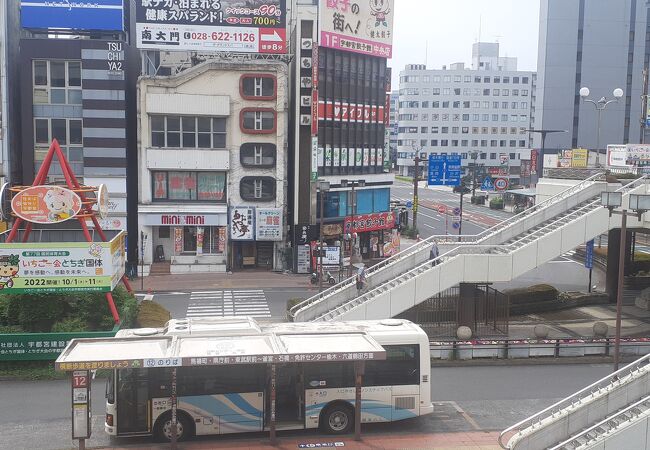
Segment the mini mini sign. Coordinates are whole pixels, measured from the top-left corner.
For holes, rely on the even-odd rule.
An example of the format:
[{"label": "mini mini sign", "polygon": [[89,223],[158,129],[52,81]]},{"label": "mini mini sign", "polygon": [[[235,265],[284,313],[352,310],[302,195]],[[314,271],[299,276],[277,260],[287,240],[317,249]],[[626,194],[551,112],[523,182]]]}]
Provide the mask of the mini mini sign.
[{"label": "mini mini sign", "polygon": [[58,186],[35,186],[25,189],[14,196],[11,203],[12,209],[15,215],[29,222],[43,224],[51,224],[66,221],[76,216],[79,212],[82,205],[80,197],[74,192],[68,189]]}]

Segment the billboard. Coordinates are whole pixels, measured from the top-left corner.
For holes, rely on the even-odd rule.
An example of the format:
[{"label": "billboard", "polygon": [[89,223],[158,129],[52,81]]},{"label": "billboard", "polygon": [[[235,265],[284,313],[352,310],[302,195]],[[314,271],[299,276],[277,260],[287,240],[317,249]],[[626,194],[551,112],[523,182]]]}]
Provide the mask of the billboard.
[{"label": "billboard", "polygon": [[125,232],[121,232],[109,242],[51,242],[29,243],[0,243],[0,289],[4,293],[49,293],[91,291],[108,292],[114,289],[124,274],[125,266]]},{"label": "billboard", "polygon": [[159,1],[143,0],[136,0],[136,42],[138,48],[165,50],[189,50],[211,52],[232,52],[278,54],[286,53],[286,0],[217,0],[206,1],[172,0]]},{"label": "billboard", "polygon": [[123,0],[21,0],[21,27],[29,29],[61,29],[121,31],[124,29]]},{"label": "billboard", "polygon": [[319,19],[320,31],[320,45],[325,47],[386,58],[392,58],[392,49],[394,10],[392,0],[328,0],[320,3],[320,15]]},{"label": "billboard", "polygon": [[586,168],[588,165],[588,150],[580,148],[581,149],[573,149],[571,156],[571,167],[576,168]]},{"label": "billboard", "polygon": [[283,212],[282,208],[257,208],[255,223],[256,223],[255,232],[256,240],[263,241],[283,241]]},{"label": "billboard", "polygon": [[248,207],[231,207],[229,214],[229,222],[230,236],[231,240],[254,240],[254,226],[255,212],[253,207]]},{"label": "billboard", "polygon": [[607,145],[607,167],[624,167],[628,168],[635,167],[645,167],[650,166],[650,145],[638,144],[628,144],[624,145]]},{"label": "billboard", "polygon": [[41,224],[52,224],[62,222],[74,218],[79,212],[82,206],[81,198],[74,192],[68,189],[58,186],[41,185],[29,187],[21,191],[12,198],[11,204],[12,210],[15,215],[29,222]]}]

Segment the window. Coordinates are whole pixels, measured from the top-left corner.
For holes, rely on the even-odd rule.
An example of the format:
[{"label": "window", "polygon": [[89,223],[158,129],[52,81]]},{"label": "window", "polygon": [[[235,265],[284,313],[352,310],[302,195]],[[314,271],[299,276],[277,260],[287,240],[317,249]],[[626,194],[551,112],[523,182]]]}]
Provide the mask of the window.
[{"label": "window", "polygon": [[154,171],[152,174],[152,199],[155,201],[207,201],[212,202],[225,203],[226,199],[226,176],[225,172],[204,172],[182,171]]},{"label": "window", "polygon": [[500,140],[499,143],[500,147],[506,147],[506,140]]},{"label": "window", "polygon": [[464,101],[463,104],[463,108],[466,109],[470,108],[470,102],[468,101]]},{"label": "window", "polygon": [[433,78],[433,82],[439,82],[441,81],[441,77],[438,75],[434,75]]},{"label": "window", "polygon": [[492,105],[493,109],[498,109],[499,107],[499,103],[498,101],[494,101]]},{"label": "window", "polygon": [[441,146],[445,147],[448,146],[448,140],[445,139],[440,141],[441,142]]},{"label": "window", "polygon": [[519,90],[517,89],[512,89],[512,96],[519,96]]},{"label": "window", "polygon": [[483,109],[489,109],[490,107],[490,103],[489,101],[486,101],[482,102],[482,105]]},{"label": "window", "polygon": [[481,96],[482,92],[482,90],[480,89],[475,89],[474,92],[474,96]]},{"label": "window", "polygon": [[426,133],[427,131],[427,127],[421,127],[421,131],[419,132],[423,133]]},{"label": "window", "polygon": [[480,127],[472,127],[472,134],[478,134],[480,129],[478,128]]},{"label": "window", "polygon": [[256,177],[248,176],[242,178],[240,182],[240,195],[243,200],[250,201],[271,201],[275,199],[276,195],[276,180],[271,177]]},{"label": "window", "polygon": [[484,134],[488,134],[489,130],[488,131],[488,127],[482,127],[481,129],[481,133]]},{"label": "window", "polygon": [[498,121],[499,119],[499,115],[497,114],[492,114],[492,121]]},{"label": "window", "polygon": [[456,140],[452,140],[452,147],[458,147],[458,142],[460,141]]},{"label": "window", "polygon": [[455,75],[454,78],[454,82],[461,82],[462,77],[459,75]]},{"label": "window", "polygon": [[493,76],[493,82],[496,84],[500,83],[500,78],[499,76],[495,76],[494,78]]},{"label": "window", "polygon": [[[481,160],[485,160],[486,158],[486,153],[481,152],[479,157]],[[477,140],[476,142],[478,142]]]},{"label": "window", "polygon": [[432,114],[432,121],[439,121],[440,119],[440,115],[438,114]]},{"label": "window", "polygon": [[422,77],[422,81],[425,83],[429,83],[430,81],[430,76],[426,75]]},{"label": "window", "polygon": [[445,121],[449,121],[449,114],[442,114],[442,120]]},{"label": "window", "polygon": [[528,96],[528,90],[525,89],[521,91],[521,96]]},{"label": "window", "polygon": [[509,142],[509,146],[512,147],[516,147],[516,140],[510,140]]},{"label": "window", "polygon": [[240,79],[240,94],[244,99],[269,100],[276,98],[276,81],[275,76],[268,74],[245,74]]},{"label": "window", "polygon": [[502,92],[502,96],[509,96],[509,90],[507,89],[503,89]]},{"label": "window", "polygon": [[81,87],[81,61],[33,60],[33,104],[73,104],[80,105],[82,102]]},{"label": "window", "polygon": [[442,127],[441,131],[444,135],[445,134],[449,132],[449,128],[447,127]]},{"label": "window", "polygon": [[493,95],[495,96],[499,96],[500,94],[500,90],[498,89],[493,89],[492,92],[493,90]]},{"label": "window", "polygon": [[439,108],[440,106],[440,102],[438,101],[433,101],[432,104],[432,108]]},{"label": "window", "polygon": [[517,109],[518,107],[518,102],[512,102],[511,104],[511,108],[513,109]]},{"label": "window", "polygon": [[508,102],[502,102],[502,109],[508,109]]},{"label": "window", "polygon": [[490,77],[484,77],[483,82],[486,83],[490,83]]},{"label": "window", "polygon": [[453,114],[453,121],[460,121],[460,114]]},{"label": "window", "polygon": [[505,84],[510,83],[510,77],[506,76],[504,76],[503,79],[503,83]]},{"label": "window", "polygon": [[459,88],[455,88],[454,91],[454,95],[458,96],[461,95],[461,89]]},{"label": "window", "polygon": [[480,120],[480,115],[478,114],[473,114],[472,116],[472,120],[476,121]]},{"label": "window", "polygon": [[[493,159],[492,160],[496,159],[496,153],[490,153],[489,159]],[[491,142],[495,142],[497,141],[493,141]]]},{"label": "window", "polygon": [[270,134],[276,132],[276,112],[272,109],[263,109],[243,108],[240,113],[240,127],[243,132],[251,134]]},{"label": "window", "polygon": [[529,77],[522,77],[522,84],[528,84],[529,82]]},{"label": "window", "polygon": [[451,93],[451,89],[449,88],[443,88],[443,95],[450,95]]},{"label": "window", "polygon": [[481,147],[487,147],[487,140],[481,140]]},{"label": "window", "polygon": [[440,95],[440,88],[433,88],[432,91],[432,95]]},{"label": "window", "polygon": [[217,149],[226,147],[226,118],[220,118],[185,116],[168,116],[150,115],[151,135],[151,146],[162,148],[212,148]]},{"label": "window", "polygon": [[429,101],[423,101],[422,104],[422,108],[429,108]]},{"label": "window", "polygon": [[[461,152],[461,159],[467,159],[468,157],[468,153],[463,152],[462,154]],[[467,145],[467,141],[461,141],[463,142],[462,145],[465,146]]]},{"label": "window", "polygon": [[446,75],[443,77],[443,81],[446,82],[451,82],[451,77],[452,76]]},{"label": "window", "polygon": [[483,96],[489,96],[490,94],[490,89],[484,89],[483,92]]},{"label": "window", "polygon": [[511,127],[510,130],[510,134],[517,134],[517,128],[515,127]]},{"label": "window", "polygon": [[469,134],[469,127],[462,127],[462,134]]},{"label": "window", "polygon": [[473,103],[472,101],[472,107],[475,108],[480,108],[480,104],[482,104],[478,101],[474,101]]},{"label": "window", "polygon": [[519,147],[525,147],[526,145],[526,141],[524,140],[520,140],[519,143]]},{"label": "window", "polygon": [[508,120],[508,116],[507,114],[503,114],[502,116],[501,114],[501,121],[503,122],[507,122]]},{"label": "window", "polygon": [[240,149],[240,161],[243,167],[266,167],[268,168],[275,167],[276,161],[276,147],[274,144],[266,143],[244,143]]},{"label": "window", "polygon": [[434,147],[438,146],[438,140],[431,140],[430,143],[431,146]]},{"label": "window", "polygon": [[521,102],[521,108],[523,109],[527,109],[528,107],[528,102]]},{"label": "window", "polygon": [[512,80],[513,84],[519,84],[519,82],[520,78],[516,76],[512,78]]},{"label": "window", "polygon": [[459,127],[452,127],[452,133],[456,134],[459,133]]},{"label": "window", "polygon": [[460,108],[461,102],[459,101],[454,101],[453,104],[453,108],[456,109]]},{"label": "window", "polygon": [[443,101],[442,103],[442,107],[445,108],[449,108],[450,104],[450,102],[448,101]]},{"label": "window", "polygon": [[509,156],[510,160],[515,160],[516,158],[516,153],[509,153]]},{"label": "window", "polygon": [[528,116],[526,115],[520,115],[519,118],[520,122],[524,122],[528,121]]},{"label": "window", "polygon": [[482,120],[484,121],[488,121],[489,119],[489,114],[483,114],[482,116]]},{"label": "window", "polygon": [[[466,147],[468,146],[468,141],[467,139],[463,139],[462,141],[461,139],[461,146]],[[466,156],[463,156],[464,160],[465,159],[467,158],[466,154],[462,154]]]},{"label": "window", "polygon": [[[74,119],[36,118],[34,121],[34,146],[35,170],[38,171],[48,151],[51,141],[56,138],[63,152],[70,163],[74,172],[81,176],[83,173],[83,146],[82,119]],[[55,160],[49,175],[56,176],[63,174],[61,167]]]},{"label": "window", "polygon": [[[490,146],[492,147],[496,147],[498,145],[498,141],[496,140],[491,140],[490,142]],[[495,157],[496,156],[491,156],[491,159],[494,159]],[[493,152],[491,155],[495,155]]]},{"label": "window", "polygon": [[467,75],[465,76],[464,77],[464,82],[466,83],[470,83],[471,81],[471,76]]},{"label": "window", "polygon": [[477,83],[481,83],[481,77],[479,76],[475,76],[474,78],[474,82]]}]

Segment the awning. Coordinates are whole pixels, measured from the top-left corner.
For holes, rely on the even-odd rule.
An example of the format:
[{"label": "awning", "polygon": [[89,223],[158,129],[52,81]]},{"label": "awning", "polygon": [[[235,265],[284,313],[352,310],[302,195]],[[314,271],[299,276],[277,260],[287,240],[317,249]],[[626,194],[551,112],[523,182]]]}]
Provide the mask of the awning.
[{"label": "awning", "polygon": [[508,190],[505,192],[512,194],[520,195],[530,197],[535,197],[536,195],[536,189],[534,188],[528,188],[526,189],[518,189]]},{"label": "awning", "polygon": [[73,339],[56,360],[55,369],[63,371],[104,369],[155,368],[210,365],[287,363],[313,361],[333,362],[350,361],[383,360],[387,357],[384,348],[365,332],[343,332],[341,333],[321,334],[307,333],[287,334],[265,333],[243,336],[193,337],[187,336],[99,338],[95,339]]}]

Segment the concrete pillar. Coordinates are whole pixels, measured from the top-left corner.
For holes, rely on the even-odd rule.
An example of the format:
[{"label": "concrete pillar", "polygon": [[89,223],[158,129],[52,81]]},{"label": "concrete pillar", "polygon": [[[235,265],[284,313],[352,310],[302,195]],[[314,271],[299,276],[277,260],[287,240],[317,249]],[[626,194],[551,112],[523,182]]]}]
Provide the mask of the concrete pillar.
[{"label": "concrete pillar", "polygon": [[[610,303],[616,303],[616,299],[618,283],[618,274],[620,243],[620,229],[609,230],[608,237],[607,269],[606,276],[606,291],[609,296]],[[627,232],[626,241],[625,273],[627,276],[630,266],[632,243],[632,232]]]},{"label": "concrete pillar", "polygon": [[476,304],[477,300],[476,296],[477,290],[475,284],[461,283],[459,286],[459,296],[457,312],[457,320],[458,326],[467,326],[476,334],[475,323],[476,325]]}]

